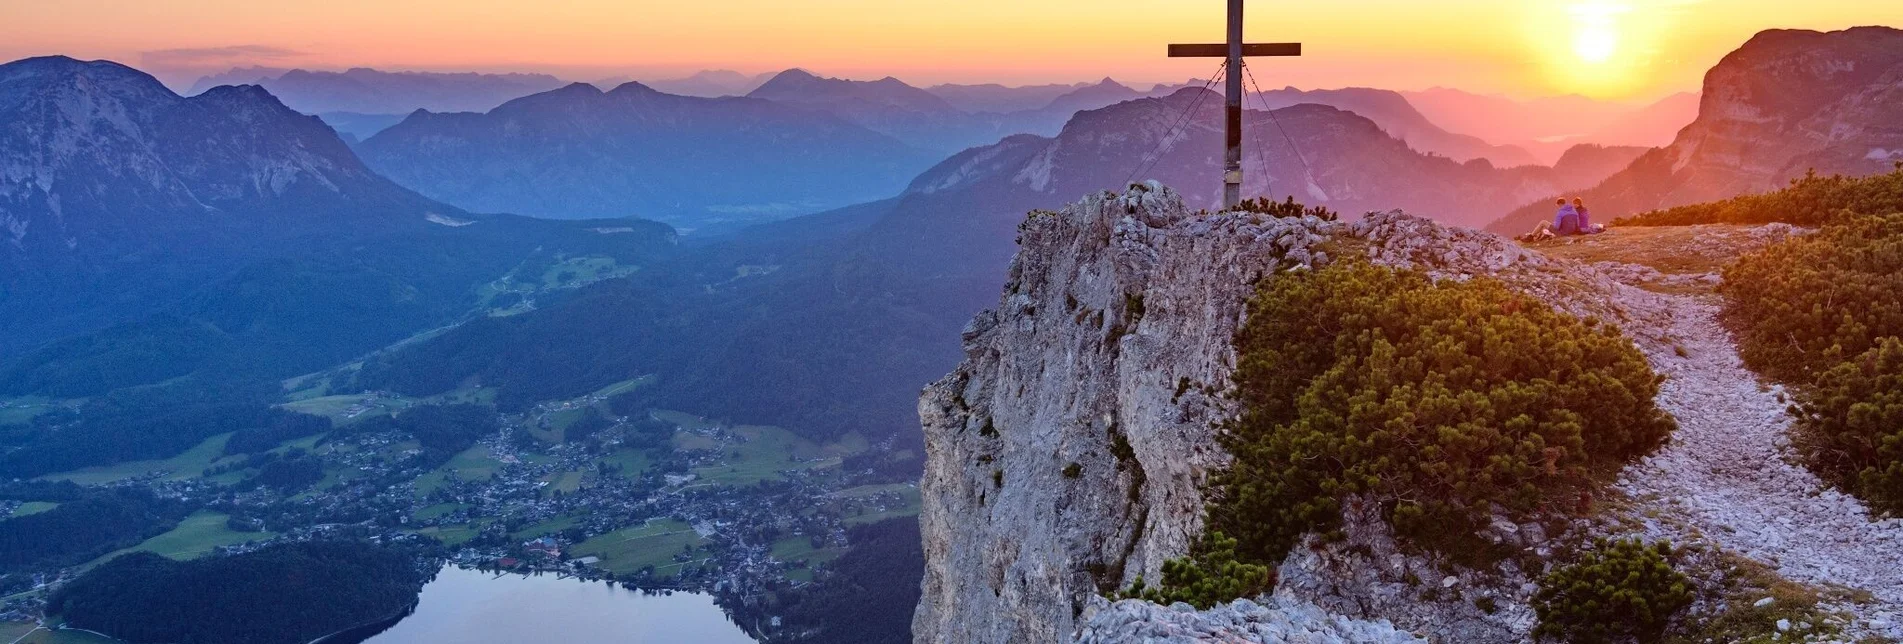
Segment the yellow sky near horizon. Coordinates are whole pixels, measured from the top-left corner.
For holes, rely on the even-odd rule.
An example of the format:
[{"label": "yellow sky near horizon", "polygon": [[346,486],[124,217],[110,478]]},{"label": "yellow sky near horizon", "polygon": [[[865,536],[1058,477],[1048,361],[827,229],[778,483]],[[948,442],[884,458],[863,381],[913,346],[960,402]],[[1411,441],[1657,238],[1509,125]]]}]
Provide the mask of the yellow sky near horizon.
[{"label": "yellow sky near horizon", "polygon": [[[758,73],[799,66],[827,75],[869,79],[891,74],[920,86],[942,82],[1071,82],[1110,76],[1133,82],[1175,81],[1209,73],[1214,61],[1166,59],[1163,49],[1170,42],[1219,40],[1223,29],[1222,0],[961,0],[957,3],[874,0],[728,0],[716,2],[633,0],[65,0],[0,0],[0,59],[51,54],[118,60],[153,72],[172,84],[188,84],[196,75],[237,65],[338,69],[354,66],[422,70],[546,71],[575,81],[620,76],[653,79],[714,67]],[[1706,68],[1765,28],[1839,29],[1859,25],[1903,25],[1903,1],[1813,0],[1799,4],[1781,0],[1253,0],[1246,24],[1251,41],[1303,41],[1306,57],[1258,61],[1252,68],[1263,86],[1335,87],[1357,85],[1406,90],[1440,86],[1521,96],[1579,93],[1600,98],[1642,100],[1696,88]]]}]

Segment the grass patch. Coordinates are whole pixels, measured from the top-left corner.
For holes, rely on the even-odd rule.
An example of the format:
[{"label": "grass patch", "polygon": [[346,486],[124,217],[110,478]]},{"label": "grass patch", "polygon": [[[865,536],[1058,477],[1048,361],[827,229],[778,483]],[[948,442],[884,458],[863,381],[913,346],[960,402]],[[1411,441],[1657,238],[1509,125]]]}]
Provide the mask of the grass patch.
[{"label": "grass patch", "polygon": [[0,622],[0,644],[14,642],[37,628],[37,624],[30,622]]},{"label": "grass patch", "polygon": [[[859,488],[851,488],[841,493],[870,488],[887,488],[879,491],[897,492],[904,497],[903,503],[896,507],[890,507],[881,511],[868,511],[861,515],[843,518],[842,522],[848,525],[860,525],[874,523],[893,518],[915,516],[921,511],[920,490],[915,486],[904,484],[893,484],[882,486],[863,486]],[[861,496],[877,493],[873,491],[859,494]]]},{"label": "grass patch", "polygon": [[544,536],[551,536],[581,523],[583,517],[577,516],[563,516],[536,523],[511,533],[511,538],[520,541],[524,541]]},{"label": "grass patch", "polygon": [[778,540],[771,545],[771,553],[778,560],[789,563],[805,563],[809,568],[822,565],[839,557],[846,549],[837,547],[819,548],[813,547],[808,536],[795,536]]},{"label": "grass patch", "polygon": [[18,644],[123,644],[121,641],[79,630],[39,630],[33,632],[24,639],[19,640]]},{"label": "grass patch", "polygon": [[42,501],[26,501],[12,512],[11,517],[18,518],[51,510],[59,506],[59,503]]},{"label": "grass patch", "polygon": [[175,560],[195,559],[212,553],[218,547],[268,539],[276,535],[271,532],[239,532],[227,528],[228,514],[201,510],[185,518],[172,530],[153,537],[135,546],[108,554],[87,565],[102,563],[120,555],[138,551],[147,551]]},{"label": "grass patch", "polygon": [[76,409],[84,400],[59,400],[36,396],[24,396],[22,397],[0,397],[0,425],[17,424],[28,424],[36,417],[62,409]]},{"label": "grass patch", "polygon": [[442,466],[417,478],[415,482],[415,494],[420,497],[425,497],[443,486],[451,476],[462,481],[486,480],[502,468],[503,464],[491,456],[488,447],[478,444],[458,453]]},{"label": "grass patch", "polygon": [[573,492],[579,488],[584,476],[583,472],[557,472],[542,479],[550,483],[548,488],[565,493]]},{"label": "grass patch", "polygon": [[740,443],[715,444],[705,437],[693,435],[677,435],[677,446],[686,449],[720,449],[725,457],[720,464],[694,469],[701,480],[717,484],[746,485],[783,479],[782,471],[837,467],[843,458],[866,448],[864,439],[850,436],[830,444],[820,445],[778,427],[742,425],[730,430],[746,440]]},{"label": "grass patch", "polygon": [[631,391],[641,386],[652,383],[654,376],[643,376],[622,381],[605,386],[590,394],[597,398],[607,398]]},{"label": "grass patch", "polygon": [[598,281],[632,274],[638,269],[632,266],[622,267],[613,259],[608,257],[588,256],[567,258],[548,267],[541,276],[539,287],[544,290],[575,287]]},{"label": "grass patch", "polygon": [[381,416],[387,416],[413,406],[416,402],[400,397],[375,397],[359,394],[350,394],[319,396],[283,403],[278,407],[291,411],[330,418],[336,424],[341,425]]},{"label": "grass patch", "polygon": [[232,434],[226,433],[213,436],[184,452],[169,458],[126,462],[103,466],[95,466],[69,472],[50,474],[37,478],[46,481],[69,481],[83,485],[96,485],[109,483],[157,472],[165,472],[161,480],[174,481],[199,477],[205,469],[222,460],[224,445]]},{"label": "grass patch", "polygon": [[438,518],[449,514],[461,509],[468,507],[466,504],[454,503],[440,503],[422,508],[413,513],[413,518],[421,520],[426,520]]},{"label": "grass patch", "polygon": [[412,531],[413,534],[432,537],[442,541],[447,547],[457,547],[469,541],[481,533],[481,524],[473,525],[443,526],[428,527]]},{"label": "grass patch", "polygon": [[661,569],[674,563],[673,557],[688,546],[699,547],[703,541],[687,523],[673,520],[658,520],[639,527],[625,528],[594,537],[569,549],[572,557],[595,556],[602,560],[597,566],[619,575],[631,574],[649,566]]},{"label": "grass patch", "polygon": [[[1834,635],[1837,631],[1826,622],[1828,614],[1818,607],[1822,597],[1817,590],[1781,577],[1768,566],[1735,554],[1725,553],[1722,559],[1727,567],[1726,611],[1696,621],[1664,640],[1671,644],[1695,644],[1705,642],[1760,644],[1781,641],[1795,641],[1793,637]],[[1798,632],[1781,634],[1776,625],[1779,620],[1787,620],[1791,625],[1810,624],[1811,628]],[[1771,602],[1759,605],[1767,597]]]},{"label": "grass patch", "polygon": [[620,448],[598,461],[619,468],[620,474],[629,478],[637,477],[647,470],[651,463],[645,451],[628,448]]}]

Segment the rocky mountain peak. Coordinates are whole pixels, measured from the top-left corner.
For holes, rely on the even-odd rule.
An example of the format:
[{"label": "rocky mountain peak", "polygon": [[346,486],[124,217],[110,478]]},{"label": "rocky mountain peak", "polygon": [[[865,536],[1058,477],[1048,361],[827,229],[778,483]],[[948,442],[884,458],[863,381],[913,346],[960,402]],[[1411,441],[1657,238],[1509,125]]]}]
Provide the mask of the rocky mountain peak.
[{"label": "rocky mountain peak", "polygon": [[[1164,560],[1182,555],[1202,529],[1203,483],[1229,459],[1214,438],[1221,421],[1237,411],[1224,395],[1236,360],[1232,340],[1258,281],[1328,263],[1336,252],[1357,253],[1378,264],[1415,268],[1448,278],[1510,274],[1520,288],[1547,296],[1580,286],[1541,257],[1500,238],[1393,211],[1370,213],[1355,222],[1192,211],[1179,194],[1152,181],[1121,193],[1097,192],[1059,211],[1033,213],[1018,226],[1019,248],[997,306],[976,316],[963,332],[965,362],[923,392],[918,406],[928,448],[921,519],[927,563],[924,596],[913,627],[917,641],[1061,641],[1089,624],[1091,632],[1115,631],[1143,611],[1093,621],[1102,594],[1129,586],[1139,574],[1154,581]],[[1511,641],[1531,628],[1530,611],[1504,600],[1498,613],[1484,613],[1467,602],[1375,595],[1389,585],[1338,583],[1330,568],[1293,556],[1283,575],[1297,593],[1290,604],[1364,602],[1364,610],[1449,641]],[[1616,315],[1595,298],[1554,298],[1583,314]],[[1407,557],[1377,535],[1362,541],[1383,557]]]}]

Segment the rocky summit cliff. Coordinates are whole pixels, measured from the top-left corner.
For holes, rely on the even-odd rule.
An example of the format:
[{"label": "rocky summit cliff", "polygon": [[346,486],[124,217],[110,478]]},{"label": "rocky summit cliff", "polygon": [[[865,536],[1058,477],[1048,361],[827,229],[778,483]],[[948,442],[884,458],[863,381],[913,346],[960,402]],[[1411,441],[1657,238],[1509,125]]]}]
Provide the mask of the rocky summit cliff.
[{"label": "rocky summit cliff", "polygon": [[[1516,642],[1529,640],[1537,621],[1529,601],[1554,553],[1590,537],[1635,537],[1698,545],[1700,599],[1693,611],[1722,612],[1729,601],[1715,588],[1737,588],[1732,556],[1755,560],[1796,583],[1858,588],[1877,600],[1833,604],[1842,633],[1898,635],[1903,574],[1903,520],[1872,521],[1868,510],[1794,466],[1765,467],[1788,447],[1777,389],[1764,389],[1739,363],[1709,300],[1641,290],[1644,271],[1614,262],[1591,266],[1549,257],[1495,236],[1396,212],[1370,213],[1354,222],[1191,211],[1174,192],[1152,183],[1088,197],[1058,212],[1034,212],[1019,226],[1019,246],[997,308],[977,315],[964,331],[964,363],[924,391],[918,404],[927,447],[921,520],[927,568],[913,631],[918,642],[1350,641]],[[1224,395],[1237,359],[1231,344],[1259,280],[1360,255],[1377,264],[1423,270],[1438,280],[1488,275],[1571,314],[1616,323],[1669,380],[1657,401],[1684,426],[1669,447],[1623,471],[1615,493],[1626,499],[1586,518],[1560,516],[1520,522],[1495,514],[1483,538],[1524,554],[1480,569],[1400,544],[1370,505],[1348,502],[1339,540],[1309,539],[1280,563],[1275,594],[1205,610],[1103,598],[1142,577],[1155,581],[1164,560],[1183,556],[1203,531],[1204,485],[1229,459],[1215,439],[1219,423],[1238,411]],[[1738,236],[1759,243],[1790,233],[1786,226]],[[1839,542],[1803,538],[1810,525],[1827,525]]]},{"label": "rocky summit cliff", "polygon": [[[919,405],[928,451],[921,520],[928,563],[923,597],[914,628],[918,641],[1041,642],[1068,639],[1094,597],[1128,586],[1139,574],[1154,580],[1164,560],[1183,555],[1202,530],[1203,483],[1227,458],[1215,441],[1216,424],[1236,411],[1222,395],[1235,362],[1231,342],[1258,279],[1328,261],[1333,241],[1352,240],[1382,263],[1434,265],[1469,274],[1501,270],[1536,257],[1496,238],[1397,213],[1374,213],[1353,223],[1239,213],[1193,214],[1176,194],[1152,182],[1121,195],[1101,192],[1057,213],[1034,213],[1020,226],[1020,252],[1011,267],[1000,306],[977,316],[964,332],[966,361],[924,392]],[[1523,632],[1531,627],[1529,614],[1507,610],[1491,616],[1453,606],[1452,614],[1420,617],[1461,634]],[[1324,594],[1362,592],[1329,579],[1309,584]]]}]

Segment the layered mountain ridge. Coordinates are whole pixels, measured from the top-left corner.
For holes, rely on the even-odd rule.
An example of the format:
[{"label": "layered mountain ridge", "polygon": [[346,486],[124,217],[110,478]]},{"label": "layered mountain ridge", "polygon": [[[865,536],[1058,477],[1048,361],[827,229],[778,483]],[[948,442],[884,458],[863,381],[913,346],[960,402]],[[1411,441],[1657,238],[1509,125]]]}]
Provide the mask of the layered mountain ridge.
[{"label": "layered mountain ridge", "polygon": [[[671,246],[672,232],[654,222],[618,221],[633,234],[611,240],[575,224],[469,213],[408,191],[370,170],[323,121],[289,109],[258,86],[220,86],[189,98],[173,93],[149,75],[116,63],[51,57],[0,64],[0,231],[0,322],[10,330],[0,341],[0,372],[12,365],[41,374],[0,373],[8,389],[56,386],[93,392],[128,382],[73,368],[55,378],[44,367],[89,364],[80,354],[124,360],[123,349],[170,356],[178,320],[220,318],[238,323],[187,327],[191,336],[327,319],[329,328],[305,339],[325,357],[360,351],[467,307],[473,284],[496,277],[542,248],[649,257]],[[295,286],[306,290],[281,294],[350,319],[324,318],[259,295]],[[116,340],[52,341],[85,337],[115,325]],[[201,336],[199,348],[239,346]],[[378,329],[351,336],[351,323]],[[37,349],[28,367],[13,363]]]},{"label": "layered mountain ridge", "polygon": [[826,114],[754,98],[700,98],[666,94],[633,82],[605,92],[591,85],[578,83],[514,100],[486,113],[416,113],[358,146],[368,163],[399,183],[465,208],[567,218],[639,216],[669,221],[691,228],[713,223],[775,219],[884,198],[932,161],[933,156],[888,137]]}]

